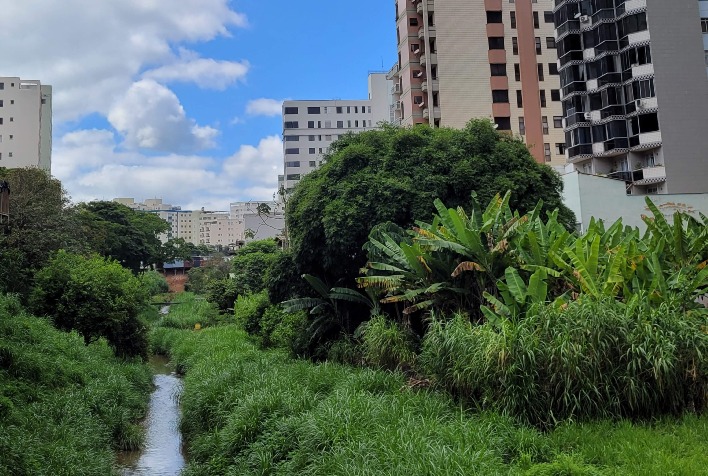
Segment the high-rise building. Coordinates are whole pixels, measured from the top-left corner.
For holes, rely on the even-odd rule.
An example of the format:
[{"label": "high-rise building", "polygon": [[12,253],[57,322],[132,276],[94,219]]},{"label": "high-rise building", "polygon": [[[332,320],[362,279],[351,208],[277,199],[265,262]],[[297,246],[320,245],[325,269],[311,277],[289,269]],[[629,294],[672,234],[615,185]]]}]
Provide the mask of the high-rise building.
[{"label": "high-rise building", "polygon": [[564,120],[569,168],[590,174],[603,175],[626,181],[627,193],[636,194],[708,192],[708,79],[706,68],[708,53],[708,1],[682,0],[555,0],[554,12],[564,113]]},{"label": "high-rise building", "polygon": [[396,0],[395,5],[398,45],[398,60],[387,76],[393,80],[395,120],[405,125],[427,123],[431,125],[461,128],[472,118],[490,118],[499,128],[523,136],[536,161],[558,167],[565,165],[565,148],[561,116],[562,112],[553,19],[554,0]]},{"label": "high-rise building", "polygon": [[52,88],[35,80],[23,80],[18,77],[0,77],[0,167],[12,168],[29,167],[38,167],[49,172],[51,168],[52,128]]},{"label": "high-rise building", "polygon": [[376,128],[379,122],[391,122],[391,83],[386,77],[386,73],[370,73],[369,78],[369,97],[365,100],[299,100],[283,101],[283,125],[284,175],[279,177],[279,186],[289,192],[302,177],[322,164],[323,156],[327,151],[331,143],[347,132],[359,132]]}]

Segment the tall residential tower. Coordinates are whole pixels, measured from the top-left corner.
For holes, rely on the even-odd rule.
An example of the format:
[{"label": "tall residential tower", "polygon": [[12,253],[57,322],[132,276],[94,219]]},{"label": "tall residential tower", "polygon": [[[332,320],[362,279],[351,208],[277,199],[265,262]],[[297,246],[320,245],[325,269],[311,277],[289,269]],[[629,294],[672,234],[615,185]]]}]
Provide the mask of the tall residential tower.
[{"label": "tall residential tower", "polygon": [[561,81],[565,131],[570,167],[585,173],[608,176],[626,181],[627,193],[635,194],[708,192],[708,76],[705,68],[708,57],[708,1],[678,0],[555,0],[554,15]]},{"label": "tall residential tower", "polygon": [[397,123],[408,124],[428,123],[435,126],[462,127],[472,118],[486,117],[494,121],[500,130],[506,130],[523,136],[536,161],[559,167],[565,164],[565,147],[562,124],[562,112],[553,19],[554,0],[396,0],[395,5],[398,45],[398,60],[389,73],[394,82],[393,88]]},{"label": "tall residential tower", "polygon": [[18,77],[0,77],[0,167],[15,168],[32,166],[40,168],[49,172],[51,168],[52,128],[52,88],[35,80],[23,80]]}]

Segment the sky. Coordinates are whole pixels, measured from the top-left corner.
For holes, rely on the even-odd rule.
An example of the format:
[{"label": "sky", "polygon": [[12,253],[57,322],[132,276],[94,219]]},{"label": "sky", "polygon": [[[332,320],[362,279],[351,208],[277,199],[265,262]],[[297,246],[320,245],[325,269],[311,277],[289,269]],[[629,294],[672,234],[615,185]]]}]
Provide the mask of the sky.
[{"label": "sky", "polygon": [[393,2],[382,0],[359,0],[353,3],[340,0],[0,0],[0,75],[34,79],[53,86],[53,136],[52,175],[60,179],[74,202],[132,197],[139,201],[154,197],[186,209],[228,210],[229,202],[272,199],[277,187],[277,175],[283,173],[281,104],[283,99],[367,99],[367,73],[389,69],[397,58]]}]

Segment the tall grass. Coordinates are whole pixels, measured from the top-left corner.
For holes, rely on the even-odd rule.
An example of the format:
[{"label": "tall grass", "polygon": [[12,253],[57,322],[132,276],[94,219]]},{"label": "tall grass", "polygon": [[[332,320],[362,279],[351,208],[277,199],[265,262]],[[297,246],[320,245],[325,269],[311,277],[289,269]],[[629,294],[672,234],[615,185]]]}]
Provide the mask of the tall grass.
[{"label": "tall grass", "polygon": [[117,360],[104,340],[86,346],[78,334],[57,331],[45,320],[24,314],[16,299],[0,295],[0,475],[52,475],[63,474],[104,475],[111,474],[116,449],[136,449],[142,442],[142,431],[136,423],[145,413],[151,385],[150,369],[139,363],[128,363]]},{"label": "tall grass", "polygon": [[193,329],[198,323],[200,328],[217,324],[222,320],[219,315],[218,311],[214,305],[203,298],[188,292],[178,294],[173,300],[168,314],[156,322],[156,326],[180,329]]}]

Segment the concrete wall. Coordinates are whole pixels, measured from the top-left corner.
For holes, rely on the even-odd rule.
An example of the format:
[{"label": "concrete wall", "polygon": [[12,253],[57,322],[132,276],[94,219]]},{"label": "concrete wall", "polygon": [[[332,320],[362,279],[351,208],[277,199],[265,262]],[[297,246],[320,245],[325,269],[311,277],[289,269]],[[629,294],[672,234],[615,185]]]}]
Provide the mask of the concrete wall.
[{"label": "concrete wall", "polygon": [[[593,175],[571,172],[562,176],[564,184],[563,202],[575,213],[581,231],[585,230],[592,217],[600,219],[610,224],[621,218],[624,224],[644,230],[646,228],[641,216],[651,214],[645,202],[646,196],[626,195],[625,182]],[[672,215],[677,211],[683,211],[699,218],[699,212],[708,215],[708,193],[703,194],[665,194],[648,196],[652,201],[667,217]]]},{"label": "concrete wall", "polygon": [[668,193],[699,193],[708,192],[708,134],[706,129],[708,110],[708,85],[698,4],[696,0],[647,0],[647,18],[651,39],[652,60],[655,72],[655,87],[659,110],[659,120],[664,150]]}]

